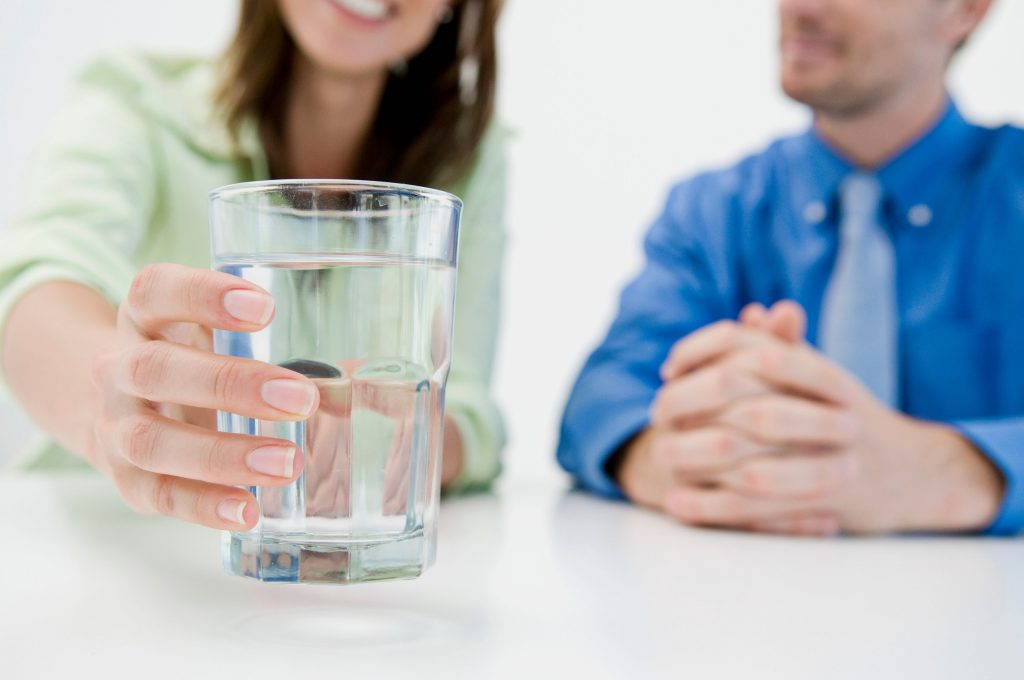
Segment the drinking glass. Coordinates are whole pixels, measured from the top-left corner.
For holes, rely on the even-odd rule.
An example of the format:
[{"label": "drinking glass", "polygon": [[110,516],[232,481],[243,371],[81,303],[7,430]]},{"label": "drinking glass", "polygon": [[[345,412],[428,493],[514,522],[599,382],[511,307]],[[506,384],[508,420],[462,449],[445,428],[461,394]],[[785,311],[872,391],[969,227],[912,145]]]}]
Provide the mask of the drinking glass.
[{"label": "drinking glass", "polygon": [[416,577],[434,561],[439,495],[445,385],[451,356],[459,220],[463,203],[455,196],[433,189],[376,182],[292,180],[242,183],[217,189],[210,196],[213,267],[260,286],[273,296],[277,311],[268,326],[256,333],[214,331],[215,352],[277,364],[309,377],[319,388],[319,407],[308,419],[291,423],[261,420],[224,412],[218,414],[219,431],[281,438],[296,444],[305,460],[302,473],[294,483],[281,487],[251,487],[260,505],[260,519],[252,531],[224,533],[223,560],[227,572],[266,581],[347,583]]}]

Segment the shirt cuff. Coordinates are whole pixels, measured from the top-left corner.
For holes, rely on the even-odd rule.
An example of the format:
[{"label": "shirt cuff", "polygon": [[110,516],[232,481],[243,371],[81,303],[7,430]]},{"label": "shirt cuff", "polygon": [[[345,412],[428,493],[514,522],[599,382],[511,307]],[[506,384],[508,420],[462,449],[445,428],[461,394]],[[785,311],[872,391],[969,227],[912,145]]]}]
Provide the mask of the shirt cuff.
[{"label": "shirt cuff", "polygon": [[1000,511],[994,522],[983,533],[990,535],[1016,535],[1024,526],[1024,487],[1021,482],[1024,478],[1024,419],[1014,418],[1012,419],[994,419],[951,423],[955,428],[978,448],[999,469],[1005,481],[1004,497]]},{"label": "shirt cuff", "polygon": [[458,430],[462,441],[462,467],[458,475],[445,489],[445,493],[461,493],[488,488],[501,472],[500,454],[505,442],[505,432],[500,413],[490,400],[485,390],[479,386],[456,384],[447,387],[445,415],[452,420]]},{"label": "shirt cuff", "polygon": [[579,460],[573,471],[582,486],[592,492],[608,498],[622,499],[626,498],[620,486],[609,474],[606,468],[609,460],[621,447],[645,428],[649,423],[649,409],[647,405],[627,407],[603,418],[588,428],[585,445],[578,450]]}]

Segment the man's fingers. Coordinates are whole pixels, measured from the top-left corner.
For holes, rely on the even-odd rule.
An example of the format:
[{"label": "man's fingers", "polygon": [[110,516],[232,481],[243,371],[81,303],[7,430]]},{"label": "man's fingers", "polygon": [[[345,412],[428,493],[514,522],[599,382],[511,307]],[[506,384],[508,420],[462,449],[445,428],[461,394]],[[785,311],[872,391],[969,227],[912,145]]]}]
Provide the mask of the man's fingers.
[{"label": "man's fingers", "polygon": [[650,438],[651,455],[655,461],[665,468],[686,475],[715,474],[734,467],[741,461],[758,456],[771,455],[775,448],[753,439],[734,429],[714,426],[681,431],[669,430],[659,430]]},{"label": "man's fingers", "polygon": [[747,496],[732,490],[716,488],[712,489],[683,485],[670,490],[664,500],[665,511],[673,517],[688,524],[738,528],[745,528],[756,522],[779,520],[799,514],[828,512],[829,508],[823,506],[822,502],[800,499],[769,499]]},{"label": "man's fingers", "polygon": [[739,318],[740,323],[746,326],[763,329],[768,319],[768,311],[762,304],[754,302],[747,305],[742,309]]},{"label": "man's fingers", "polygon": [[256,524],[260,512],[255,498],[245,490],[161,474],[155,474],[126,463],[114,467],[112,475],[121,495],[133,510],[146,514],[156,514],[176,518],[217,529],[238,531],[248,529]]},{"label": "man's fingers", "polygon": [[749,371],[742,370],[727,360],[695,370],[668,383],[659,390],[651,407],[651,425],[666,427],[691,421],[717,412],[737,400],[772,393],[772,388]]},{"label": "man's fingers", "polygon": [[287,421],[306,417],[315,410],[319,400],[319,393],[314,383],[305,377],[289,370],[254,360],[217,355],[167,341],[147,341],[135,345],[119,357],[114,368],[114,382],[120,390],[135,397],[149,401],[182,404],[195,407],[221,410],[261,419]]},{"label": "man's fingers", "polygon": [[213,328],[251,332],[263,328],[272,318],[274,311],[273,299],[264,289],[229,274],[171,264],[153,264],[144,268],[135,276],[128,294],[119,311],[145,337],[155,337],[164,326],[179,322],[190,322]]},{"label": "man's fingers", "polygon": [[748,460],[716,476],[715,480],[725,487],[750,495],[772,498],[788,497],[809,499],[822,498],[840,489],[852,481],[856,473],[856,460],[847,452],[822,452],[818,453],[790,454],[775,456],[764,456]]},{"label": "man's fingers", "polygon": [[807,320],[806,313],[801,305],[791,300],[785,300],[775,303],[769,311],[763,327],[777,337],[789,343],[797,343],[805,338],[807,327]]},{"label": "man's fingers", "polygon": [[836,515],[829,513],[810,513],[787,518],[754,522],[746,527],[753,532],[793,536],[814,537],[829,537],[838,535],[841,529],[840,522]]},{"label": "man's fingers", "polygon": [[744,348],[780,342],[765,331],[746,327],[732,321],[720,321],[698,330],[676,343],[661,368],[661,379],[667,382],[725,355]]},{"label": "man's fingers", "polygon": [[818,447],[837,447],[849,444],[858,435],[858,424],[850,412],[839,407],[784,395],[771,395],[750,398],[735,402],[713,418],[714,423],[733,428],[758,441],[779,446]]},{"label": "man's fingers", "polygon": [[221,484],[253,486],[278,486],[294,481],[302,467],[302,456],[292,442],[262,437],[219,433],[169,419],[146,408],[136,413],[97,426],[99,437],[132,465],[148,472]]},{"label": "man's fingers", "polygon": [[778,389],[837,404],[846,404],[856,397],[858,386],[856,380],[837,365],[806,344],[777,344],[763,345],[740,352],[730,359],[735,370],[743,370]]}]

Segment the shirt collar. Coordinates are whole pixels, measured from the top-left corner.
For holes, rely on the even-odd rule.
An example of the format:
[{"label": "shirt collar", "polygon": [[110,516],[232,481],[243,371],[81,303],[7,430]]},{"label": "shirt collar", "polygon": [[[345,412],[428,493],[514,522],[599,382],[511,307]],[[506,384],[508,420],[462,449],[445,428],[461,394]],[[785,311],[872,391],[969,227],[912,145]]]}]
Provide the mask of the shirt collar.
[{"label": "shirt collar", "polygon": [[[934,204],[948,183],[942,180],[961,168],[972,152],[971,141],[977,129],[965,120],[952,100],[947,100],[947,107],[935,124],[874,172],[882,185],[885,196],[894,203],[897,210],[913,221],[930,221]],[[795,163],[791,165],[800,181],[793,182],[792,197],[798,212],[810,223],[820,223],[836,206],[836,196],[841,180],[855,170],[855,166],[818,134],[813,128],[795,140],[791,148]]]},{"label": "shirt collar", "polygon": [[972,153],[971,140],[976,129],[967,123],[952,100],[948,100],[945,112],[932,127],[876,171],[885,193],[895,202],[897,209],[904,213],[922,208],[930,213],[940,193],[950,185],[945,180],[962,167]]}]

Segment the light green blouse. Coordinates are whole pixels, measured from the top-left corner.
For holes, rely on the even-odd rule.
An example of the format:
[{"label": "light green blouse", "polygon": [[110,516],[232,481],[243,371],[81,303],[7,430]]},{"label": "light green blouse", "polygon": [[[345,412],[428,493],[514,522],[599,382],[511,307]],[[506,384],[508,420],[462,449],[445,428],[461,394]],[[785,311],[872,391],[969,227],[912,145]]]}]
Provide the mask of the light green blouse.
[{"label": "light green blouse", "polygon": [[[13,304],[33,287],[54,280],[76,281],[98,290],[116,305],[125,295],[136,271],[149,262],[175,262],[196,267],[210,266],[207,195],[214,188],[236,182],[268,178],[267,163],[253,123],[243,127],[237,145],[232,142],[224,122],[212,105],[216,69],[208,60],[116,54],[99,60],[84,70],[75,83],[72,97],[45,141],[27,181],[21,207],[12,224],[0,231],[0,336]],[[505,132],[492,125],[467,176],[454,186],[443,187],[465,200],[460,239],[454,351],[447,389],[446,410],[460,429],[465,448],[464,470],[454,488],[485,486],[497,476],[504,435],[502,420],[489,392],[498,320],[500,273],[504,242]],[[26,467],[50,469],[74,466],[79,460],[49,441],[26,459]]]}]

